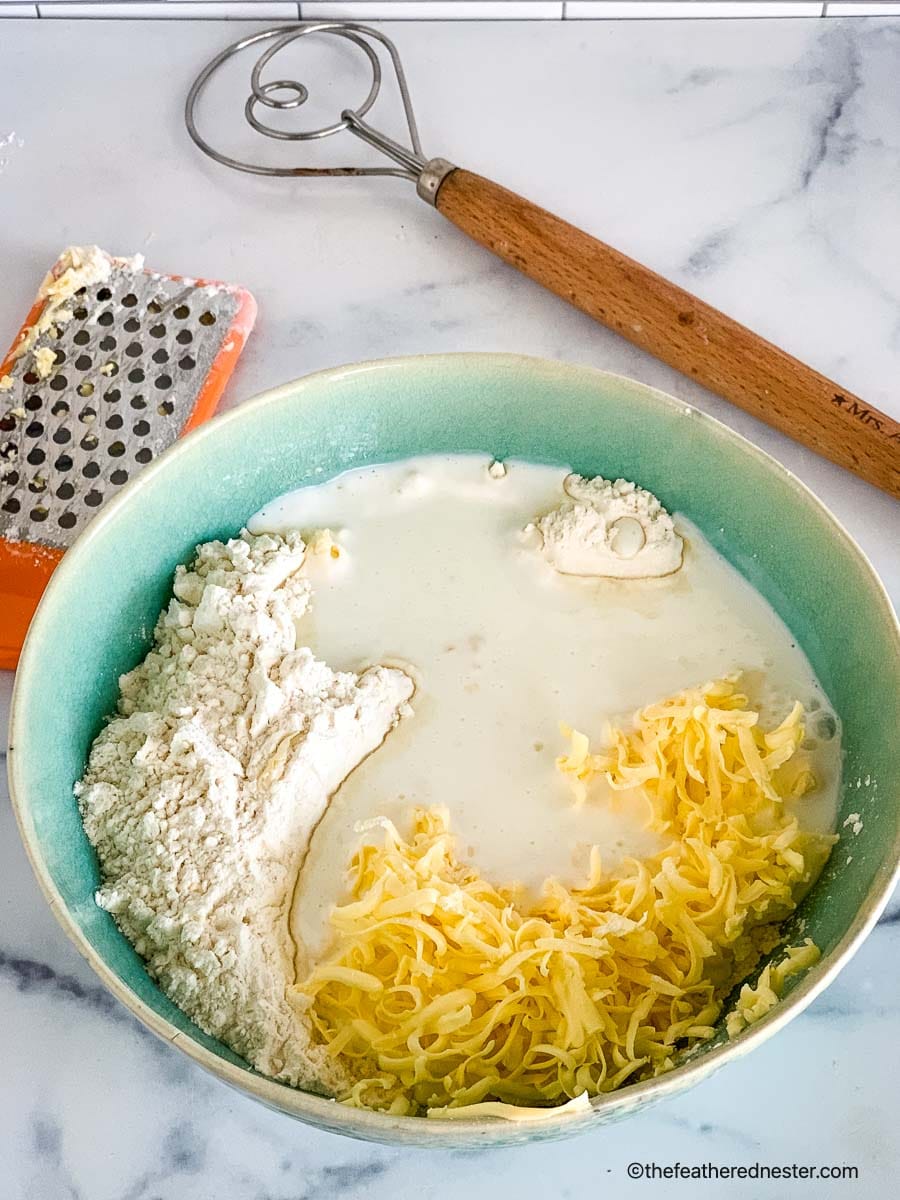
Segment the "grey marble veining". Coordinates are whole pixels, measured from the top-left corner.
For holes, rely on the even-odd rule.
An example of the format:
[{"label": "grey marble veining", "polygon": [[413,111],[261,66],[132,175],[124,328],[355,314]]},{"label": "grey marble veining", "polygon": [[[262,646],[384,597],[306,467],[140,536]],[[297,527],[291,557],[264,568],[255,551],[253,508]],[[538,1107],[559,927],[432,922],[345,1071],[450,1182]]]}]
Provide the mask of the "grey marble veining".
[{"label": "grey marble veining", "polygon": [[[428,148],[514,187],[670,276],[899,418],[900,336],[900,22],[747,22],[395,25]],[[829,990],[776,1039],[687,1095],[575,1142],[474,1155],[398,1151],[359,1144],[302,1127],[231,1092],[150,1035],[106,992],[57,926],[37,888],[19,842],[5,787],[0,788],[0,1026],[6,1033],[0,1082],[0,1198],[39,1200],[331,1200],[335,1198],[541,1197],[711,1194],[754,1200],[895,1195],[900,1156],[896,1119],[900,902],[896,898],[862,950]],[[238,31],[234,24],[6,23],[0,37],[0,145],[0,212],[3,234],[0,329],[12,335],[46,266],[67,241],[96,241],[118,253],[142,252],[159,269],[230,279],[252,288],[260,303],[260,322],[227,395],[227,404],[319,367],[388,354],[477,349],[521,351],[601,365],[655,384],[714,414],[773,453],[822,495],[870,555],[896,600],[900,592],[896,506],[884,496],[706,393],[493,261],[395,181],[278,182],[229,175],[191,152],[180,125],[180,99],[197,66]],[[626,1178],[628,1162],[855,1164],[857,1183],[635,1183]],[[0,673],[0,721],[4,726],[11,678]],[[343,100],[336,78],[323,87],[329,103]]]}]

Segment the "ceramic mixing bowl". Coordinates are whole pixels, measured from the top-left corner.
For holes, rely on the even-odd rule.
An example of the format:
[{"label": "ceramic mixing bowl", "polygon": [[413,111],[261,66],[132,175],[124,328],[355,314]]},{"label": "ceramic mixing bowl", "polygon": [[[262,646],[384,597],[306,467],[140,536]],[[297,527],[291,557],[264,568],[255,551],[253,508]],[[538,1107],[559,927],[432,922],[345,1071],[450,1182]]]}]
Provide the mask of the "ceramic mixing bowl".
[{"label": "ceramic mixing bowl", "polygon": [[[651,388],[591,369],[511,356],[461,355],[382,361],[326,371],[276,389],[201,427],[165,453],[101,511],[61,562],[37,611],[22,654],[13,700],[9,760],[12,795],[24,841],[42,888],[60,923],[111,991],[150,1029],[223,1080],[274,1108],[328,1130],[391,1143],[448,1147],[492,1146],[562,1136],[614,1119],[696,1083],[784,1027],[833,979],[872,927],[889,894],[898,860],[898,787],[900,776],[900,633],[883,588],[859,548],[815,497],[776,462],[715,421]],[[260,1077],[227,1048],[202,1032],[161,993],[109,915],[94,905],[98,866],[82,828],[71,785],[81,776],[90,743],[115,705],[118,677],[143,657],[177,563],[188,561],[197,542],[233,535],[256,510],[280,493],[351,468],[421,453],[480,452],[570,467],[581,474],[636,479],[673,511],[684,513],[772,604],[798,639],[843,721],[845,755],[839,844],[786,934],[812,937],[823,952],[818,964],[793,981],[782,1003],[732,1043],[721,1033],[700,1053],[669,1074],[598,1098],[589,1114],[552,1116],[537,1124],[481,1119],[453,1122],[397,1117],[353,1109]],[[858,835],[841,824],[850,811],[862,815]]]}]

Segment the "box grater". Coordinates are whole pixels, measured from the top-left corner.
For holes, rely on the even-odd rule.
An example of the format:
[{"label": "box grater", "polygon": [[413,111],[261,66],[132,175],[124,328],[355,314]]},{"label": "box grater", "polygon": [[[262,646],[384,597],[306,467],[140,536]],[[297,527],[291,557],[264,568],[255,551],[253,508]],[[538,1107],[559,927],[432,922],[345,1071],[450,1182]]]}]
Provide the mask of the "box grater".
[{"label": "box grater", "polygon": [[14,345],[0,367],[0,667],[14,667],[31,616],[50,575],[66,549],[103,504],[180,435],[212,414],[257,315],[254,297],[238,287],[145,271],[141,259],[116,259],[95,248],[72,248],[62,255],[48,275]]}]

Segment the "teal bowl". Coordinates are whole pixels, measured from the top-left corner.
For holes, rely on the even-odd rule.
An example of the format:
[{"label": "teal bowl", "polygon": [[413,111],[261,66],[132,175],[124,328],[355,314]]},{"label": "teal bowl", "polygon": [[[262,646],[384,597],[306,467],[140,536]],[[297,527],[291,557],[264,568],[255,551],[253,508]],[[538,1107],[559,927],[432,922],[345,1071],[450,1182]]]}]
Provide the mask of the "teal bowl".
[{"label": "teal bowl", "polygon": [[[9,761],[12,796],[26,849],[54,914],[106,985],[147,1027],[223,1080],[275,1109],[331,1131],[394,1144],[472,1148],[559,1137],[624,1116],[653,1101],[679,1092],[765,1040],[798,1014],[835,977],[875,922],[890,893],[899,857],[898,786],[900,771],[900,631],[883,588],[859,548],[816,498],[776,462],[711,418],[639,383],[586,368],[506,355],[460,355],[390,360],[334,369],[288,384],[213,420],[175,445],[102,510],[66,555],[38,608],[22,654],[12,704]],[[254,512],[280,493],[357,467],[424,453],[479,452],[565,466],[583,474],[635,479],[692,521],[773,605],[803,647],[843,722],[845,752],[841,820],[853,811],[863,818],[858,835],[840,826],[841,842],[785,934],[813,937],[823,955],[767,1016],[732,1042],[721,1033],[673,1072],[599,1098],[589,1112],[522,1124],[482,1118],[455,1122],[396,1117],[352,1109],[261,1077],[226,1047],[203,1033],[162,994],[109,915],[94,905],[98,863],[84,834],[73,793],[92,740],[116,705],[118,676],[143,658],[176,565],[188,561],[197,542],[233,535]]]}]

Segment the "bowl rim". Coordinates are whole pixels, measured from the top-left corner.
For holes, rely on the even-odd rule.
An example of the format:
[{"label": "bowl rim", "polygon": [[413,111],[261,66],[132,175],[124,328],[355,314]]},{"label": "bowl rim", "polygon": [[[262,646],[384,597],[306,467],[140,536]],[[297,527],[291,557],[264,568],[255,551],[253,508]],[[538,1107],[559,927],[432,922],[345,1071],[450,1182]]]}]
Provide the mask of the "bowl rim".
[{"label": "bowl rim", "polygon": [[547,1118],[519,1122],[495,1118],[440,1120],[397,1116],[345,1106],[332,1099],[297,1089],[228,1062],[161,1017],[123,983],[94,948],[70,914],[45,865],[30,819],[19,765],[18,730],[32,662],[40,652],[42,626],[60,588],[80,567],[80,555],[124,506],[133,503],[143,486],[179,456],[191,452],[199,441],[236,422],[248,420],[258,408],[296,396],[301,403],[304,390],[354,375],[378,371],[512,367],[556,377],[586,376],[635,388],[665,408],[674,408],[705,423],[711,431],[781,475],[804,503],[815,508],[858,562],[900,650],[900,623],[877,571],[855,539],[815,493],[778,460],[712,415],[639,380],[588,365],[513,353],[463,352],[398,356],[324,368],[259,393],[206,422],[177,441],[122,488],[91,520],[64,556],[46,587],[26,637],[14,683],[9,722],[8,776],[12,806],[28,859],[50,908],[60,925],[111,993],[155,1035],[178,1048],[206,1071],[274,1109],[330,1131],[389,1144],[441,1148],[479,1145],[486,1148],[568,1135],[626,1115],[648,1104],[680,1093],[763,1043],[794,1019],[836,978],[877,922],[900,876],[900,824],[894,839],[893,847],[849,928],[829,955],[810,968],[794,989],[760,1020],[735,1038],[714,1047],[667,1073],[594,1098],[589,1111],[548,1112]]}]

